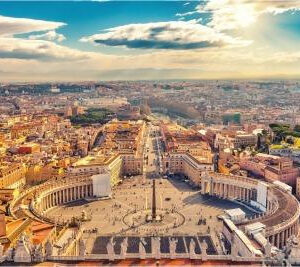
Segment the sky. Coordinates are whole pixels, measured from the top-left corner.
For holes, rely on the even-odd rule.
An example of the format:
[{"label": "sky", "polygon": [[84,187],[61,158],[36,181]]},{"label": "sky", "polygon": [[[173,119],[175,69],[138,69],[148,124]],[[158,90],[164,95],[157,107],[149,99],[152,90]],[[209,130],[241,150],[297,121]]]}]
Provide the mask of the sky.
[{"label": "sky", "polygon": [[32,1],[0,1],[0,82],[84,81],[97,80],[196,79],[300,79],[300,0],[271,1],[257,0],[216,0],[194,1]]}]

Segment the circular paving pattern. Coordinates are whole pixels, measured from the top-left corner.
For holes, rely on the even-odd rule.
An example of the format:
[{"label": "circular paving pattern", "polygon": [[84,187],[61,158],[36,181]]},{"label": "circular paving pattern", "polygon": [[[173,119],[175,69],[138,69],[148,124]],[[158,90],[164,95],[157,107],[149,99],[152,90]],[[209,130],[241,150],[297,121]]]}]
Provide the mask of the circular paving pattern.
[{"label": "circular paving pattern", "polygon": [[123,222],[129,227],[134,228],[138,228],[141,230],[145,231],[150,230],[150,231],[154,230],[151,228],[154,228],[158,231],[169,229],[174,229],[179,227],[184,224],[185,220],[185,219],[184,215],[176,211],[172,211],[167,209],[161,210],[162,209],[157,209],[157,215],[161,217],[161,221],[153,222],[147,222],[146,217],[148,216],[146,215],[151,215],[151,210],[149,209],[147,210],[138,210],[127,213],[123,218]]}]

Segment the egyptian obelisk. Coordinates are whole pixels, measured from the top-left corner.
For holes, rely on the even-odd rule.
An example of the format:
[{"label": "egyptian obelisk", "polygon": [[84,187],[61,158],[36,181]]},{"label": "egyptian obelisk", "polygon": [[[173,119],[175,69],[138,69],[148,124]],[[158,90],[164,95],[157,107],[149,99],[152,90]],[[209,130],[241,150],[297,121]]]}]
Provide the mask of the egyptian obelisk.
[{"label": "egyptian obelisk", "polygon": [[152,197],[152,221],[155,221],[156,219],[156,198],[155,183],[155,179],[153,179],[153,190],[152,194],[153,192]]}]

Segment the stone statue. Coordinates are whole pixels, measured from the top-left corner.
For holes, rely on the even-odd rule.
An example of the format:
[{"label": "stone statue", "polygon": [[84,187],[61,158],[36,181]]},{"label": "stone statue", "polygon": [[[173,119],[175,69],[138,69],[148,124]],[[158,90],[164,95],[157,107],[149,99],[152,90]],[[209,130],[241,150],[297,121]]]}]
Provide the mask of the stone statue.
[{"label": "stone statue", "polygon": [[196,255],[195,250],[195,244],[196,246],[194,239],[191,239],[189,246],[189,251],[190,257],[192,260],[195,256]]},{"label": "stone statue", "polygon": [[79,256],[84,256],[86,251],[85,252],[86,249],[85,244],[82,238],[80,238],[79,241]]},{"label": "stone statue", "polygon": [[115,242],[113,242],[113,237],[110,237],[109,242],[108,242],[106,247],[107,249],[109,260],[114,260],[115,252],[114,253],[114,248]]},{"label": "stone statue", "polygon": [[158,237],[152,237],[151,239],[152,253],[154,258],[159,259],[160,257],[160,238]]},{"label": "stone statue", "polygon": [[128,239],[129,238],[125,237],[121,244],[121,257],[124,258],[125,258],[127,251],[128,243]]},{"label": "stone statue", "polygon": [[201,248],[202,256],[202,260],[206,260],[207,254],[207,250],[208,246],[206,242],[205,241],[201,243]]},{"label": "stone statue", "polygon": [[170,253],[171,259],[173,259],[175,255],[176,251],[176,247],[177,247],[178,240],[177,240],[174,238],[169,238],[169,243]]},{"label": "stone statue", "polygon": [[61,247],[57,249],[57,254],[58,256],[62,256],[64,251],[63,247]]},{"label": "stone statue", "polygon": [[53,248],[51,242],[48,240],[45,245],[45,253],[46,259],[50,259],[48,258],[52,256]]},{"label": "stone statue", "polygon": [[13,261],[13,256],[14,250],[11,246],[10,249],[9,247],[6,253],[6,261]]},{"label": "stone statue", "polygon": [[17,244],[15,248],[14,258],[14,262],[23,263],[27,262],[31,262],[31,253],[30,249],[27,244],[26,244],[24,235],[21,235],[19,240],[18,240]]},{"label": "stone statue", "polygon": [[2,258],[3,254],[3,247],[1,243],[0,244],[0,258]]},{"label": "stone statue", "polygon": [[146,253],[145,247],[146,243],[145,239],[143,238],[141,238],[139,244],[139,251],[140,257],[141,259],[145,259]]},{"label": "stone statue", "polygon": [[34,248],[32,257],[34,262],[43,262],[44,258],[43,260],[43,254],[41,245],[36,245],[38,246],[34,246],[36,247]]},{"label": "stone statue", "polygon": [[293,235],[288,239],[288,241],[286,247],[286,256],[291,264],[298,265],[300,264],[300,243],[299,238]]},{"label": "stone statue", "polygon": [[267,242],[266,246],[265,244],[265,254],[267,258],[270,258],[272,255],[272,244],[270,242]]}]

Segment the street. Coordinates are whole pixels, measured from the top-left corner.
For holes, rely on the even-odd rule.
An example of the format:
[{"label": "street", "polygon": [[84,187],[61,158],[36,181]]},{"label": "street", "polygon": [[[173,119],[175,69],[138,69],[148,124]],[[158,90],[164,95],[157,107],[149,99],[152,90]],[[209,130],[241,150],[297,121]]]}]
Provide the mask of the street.
[{"label": "street", "polygon": [[155,178],[162,174],[162,155],[161,150],[162,152],[161,143],[161,138],[159,132],[159,127],[151,124],[149,124],[148,129],[148,133],[145,142],[143,158],[144,156],[144,163],[143,174],[144,178]]}]

